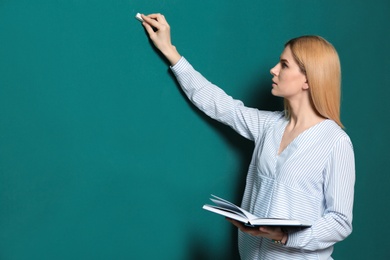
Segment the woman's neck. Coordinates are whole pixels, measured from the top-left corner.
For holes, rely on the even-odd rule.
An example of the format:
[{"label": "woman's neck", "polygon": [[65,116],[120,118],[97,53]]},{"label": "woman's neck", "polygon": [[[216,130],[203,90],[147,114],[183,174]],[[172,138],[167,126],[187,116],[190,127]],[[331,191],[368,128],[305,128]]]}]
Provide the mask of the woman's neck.
[{"label": "woman's neck", "polygon": [[293,128],[307,128],[312,126],[326,119],[325,117],[321,116],[310,102],[300,101],[298,102],[289,102],[290,115],[290,119],[289,126]]}]

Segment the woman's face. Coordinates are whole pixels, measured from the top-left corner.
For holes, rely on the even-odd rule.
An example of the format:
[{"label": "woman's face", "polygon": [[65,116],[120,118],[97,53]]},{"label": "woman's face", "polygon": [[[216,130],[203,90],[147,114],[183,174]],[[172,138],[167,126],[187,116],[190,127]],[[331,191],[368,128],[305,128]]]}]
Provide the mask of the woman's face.
[{"label": "woman's face", "polygon": [[283,97],[287,99],[291,100],[298,97],[309,88],[306,77],[300,70],[299,66],[293,58],[291,50],[289,46],[287,46],[282,53],[280,57],[280,61],[269,71],[273,75],[272,82],[273,80],[272,89],[272,94],[276,96]]}]

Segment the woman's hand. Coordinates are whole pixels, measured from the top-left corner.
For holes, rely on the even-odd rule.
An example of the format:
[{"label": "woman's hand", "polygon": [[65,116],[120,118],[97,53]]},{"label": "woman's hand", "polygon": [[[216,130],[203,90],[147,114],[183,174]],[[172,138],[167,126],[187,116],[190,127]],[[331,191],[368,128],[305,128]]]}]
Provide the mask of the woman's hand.
[{"label": "woman's hand", "polygon": [[280,227],[268,227],[262,226],[258,228],[248,227],[246,226],[242,223],[238,221],[229,218],[225,218],[243,232],[247,233],[253,236],[261,236],[270,239],[278,241],[282,240],[285,234],[281,229]]},{"label": "woman's hand", "polygon": [[171,40],[170,31],[170,27],[164,16],[160,14],[155,14],[145,15],[141,14],[142,18],[143,18],[144,22],[142,23],[148,34],[150,38],[154,44],[169,61],[173,65],[177,63],[181,57],[174,46],[172,45]]}]

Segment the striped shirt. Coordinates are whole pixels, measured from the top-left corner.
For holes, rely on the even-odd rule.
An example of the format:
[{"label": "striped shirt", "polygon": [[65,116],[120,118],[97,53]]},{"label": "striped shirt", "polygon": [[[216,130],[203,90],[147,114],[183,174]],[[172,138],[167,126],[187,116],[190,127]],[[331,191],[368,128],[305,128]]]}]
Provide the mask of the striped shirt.
[{"label": "striped shirt", "polygon": [[241,259],[256,259],[332,259],[333,244],[346,238],[352,231],[352,215],[355,175],[355,168],[353,147],[349,137],[334,121],[327,119],[315,125],[303,132],[297,137],[278,155],[278,151],[285,128],[288,122],[283,112],[270,112],[247,107],[240,101],[232,98],[219,88],[211,83],[192,67],[183,56],[178,63],[171,68],[179,83],[190,100],[201,110],[212,118],[232,127],[239,134],[255,143],[253,155],[248,171],[245,190],[241,207],[260,217],[297,219],[312,222],[312,227],[304,229],[288,229],[288,240],[286,245],[275,244],[269,239],[249,235],[239,231],[239,248]]}]

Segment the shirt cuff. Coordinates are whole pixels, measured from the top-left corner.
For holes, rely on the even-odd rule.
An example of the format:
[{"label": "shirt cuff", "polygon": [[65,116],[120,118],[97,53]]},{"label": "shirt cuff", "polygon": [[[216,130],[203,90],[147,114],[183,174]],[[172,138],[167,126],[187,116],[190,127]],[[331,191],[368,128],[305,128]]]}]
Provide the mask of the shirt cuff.
[{"label": "shirt cuff", "polygon": [[178,62],[175,65],[171,66],[170,67],[175,76],[177,76],[179,75],[189,67],[187,66],[190,66],[189,62],[182,56]]},{"label": "shirt cuff", "polygon": [[[294,248],[301,248],[302,246],[302,232],[298,231],[296,232],[289,232],[288,235],[288,239],[286,245],[286,246]],[[308,231],[309,230],[305,231],[308,232]]]}]

